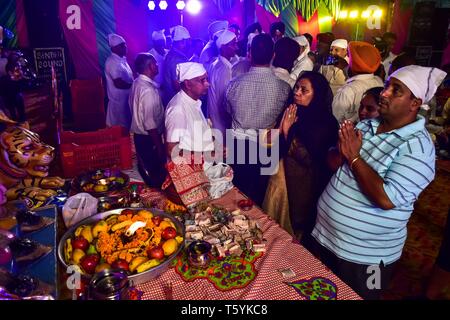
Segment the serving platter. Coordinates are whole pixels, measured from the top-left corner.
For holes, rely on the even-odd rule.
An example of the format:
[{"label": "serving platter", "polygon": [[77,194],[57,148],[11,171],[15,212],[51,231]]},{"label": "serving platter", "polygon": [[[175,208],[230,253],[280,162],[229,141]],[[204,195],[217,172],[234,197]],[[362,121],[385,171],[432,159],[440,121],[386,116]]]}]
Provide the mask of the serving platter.
[{"label": "serving platter", "polygon": [[[167,218],[175,225],[177,233],[182,235],[183,241],[178,246],[177,250],[169,256],[160,264],[144,272],[128,275],[132,285],[142,284],[157,277],[168,269],[172,261],[180,252],[184,247],[185,230],[184,225],[173,216],[158,209],[140,208],[126,208],[122,209],[118,209],[102,212],[82,220],[68,229],[61,238],[58,244],[58,248],[57,252],[59,260],[66,269],[70,266],[65,260],[65,255],[64,248],[65,244],[68,239],[73,239],[77,228],[84,225],[92,225],[113,215],[120,215],[123,210],[128,209],[135,211],[144,210],[150,211],[154,217],[160,216],[162,219]],[[90,278],[93,276],[89,274],[83,274],[84,277]]]}]

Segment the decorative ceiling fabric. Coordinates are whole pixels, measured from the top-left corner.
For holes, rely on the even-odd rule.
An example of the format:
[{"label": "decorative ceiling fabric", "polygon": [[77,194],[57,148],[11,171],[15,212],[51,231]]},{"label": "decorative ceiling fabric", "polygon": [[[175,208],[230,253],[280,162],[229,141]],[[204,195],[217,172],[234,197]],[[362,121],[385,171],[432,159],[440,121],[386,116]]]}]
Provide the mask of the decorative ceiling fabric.
[{"label": "decorative ceiling fabric", "polygon": [[336,19],[340,10],[341,0],[256,0],[257,3],[276,16],[279,16],[281,12],[287,7],[291,5],[298,11],[299,11],[302,17],[307,21],[312,17],[319,6],[321,2],[327,7],[331,15]]},{"label": "decorative ceiling fabric", "polygon": [[222,14],[227,13],[228,11],[234,7],[239,0],[213,0],[213,1],[219,10]]}]

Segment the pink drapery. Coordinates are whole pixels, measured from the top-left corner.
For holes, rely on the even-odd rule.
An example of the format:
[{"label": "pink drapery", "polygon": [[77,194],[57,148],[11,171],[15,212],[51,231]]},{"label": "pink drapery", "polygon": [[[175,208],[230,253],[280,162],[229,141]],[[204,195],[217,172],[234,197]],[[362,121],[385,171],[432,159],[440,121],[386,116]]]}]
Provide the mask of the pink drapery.
[{"label": "pink drapery", "polygon": [[[92,0],[59,0],[59,15],[62,28],[69,48],[70,48],[69,52],[73,59],[75,70],[76,79],[91,79],[97,77],[102,74],[100,69],[96,36],[96,30],[94,22],[92,6]],[[67,13],[67,8],[72,5],[77,5],[80,9],[80,17],[81,21],[80,25],[80,29],[68,29],[68,19],[71,15],[71,12]]]}]

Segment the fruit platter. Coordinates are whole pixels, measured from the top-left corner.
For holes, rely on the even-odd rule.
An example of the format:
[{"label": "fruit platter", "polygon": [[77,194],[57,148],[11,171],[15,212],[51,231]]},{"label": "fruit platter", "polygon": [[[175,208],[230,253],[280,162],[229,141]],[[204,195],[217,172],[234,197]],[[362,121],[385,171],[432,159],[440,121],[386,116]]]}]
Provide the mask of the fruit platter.
[{"label": "fruit platter", "polygon": [[168,268],[171,262],[184,247],[184,226],[173,216],[157,209],[126,208],[103,212],[87,218],[72,226],[62,237],[58,246],[58,258],[65,267],[74,265],[83,276],[89,278],[94,274],[109,269],[122,269],[128,272],[129,278],[134,285],[146,282],[158,276]]},{"label": "fruit platter", "polygon": [[74,191],[79,192],[84,192],[89,193],[94,196],[103,196],[108,195],[115,191],[121,191],[128,185],[129,181],[129,176],[122,172],[116,168],[109,168],[107,169],[100,169],[88,172],[80,175],[76,177],[72,180],[72,187]]}]

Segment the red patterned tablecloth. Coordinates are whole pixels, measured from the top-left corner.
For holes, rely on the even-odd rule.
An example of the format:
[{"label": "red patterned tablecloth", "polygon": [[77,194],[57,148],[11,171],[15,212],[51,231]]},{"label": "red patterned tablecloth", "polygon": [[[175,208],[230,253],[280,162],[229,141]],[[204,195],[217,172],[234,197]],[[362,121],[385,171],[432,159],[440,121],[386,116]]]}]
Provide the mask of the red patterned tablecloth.
[{"label": "red patterned tablecloth", "polygon": [[[186,282],[171,268],[156,279],[137,286],[137,289],[143,291],[142,299],[207,300],[215,299],[226,300],[298,300],[304,299],[295,289],[285,283],[283,277],[277,270],[289,268],[295,272],[296,276],[288,281],[307,280],[317,277],[322,277],[330,280],[337,285],[337,299],[361,299],[358,295],[301,245],[293,241],[292,237],[257,206],[246,212],[249,217],[258,221],[264,233],[264,238],[268,240],[266,253],[256,261],[255,265],[258,273],[255,279],[245,288],[230,290],[225,292],[215,289],[212,283],[205,279],[198,279],[192,282]],[[246,198],[239,190],[233,189],[221,198],[212,202],[234,211],[239,200]]]}]

